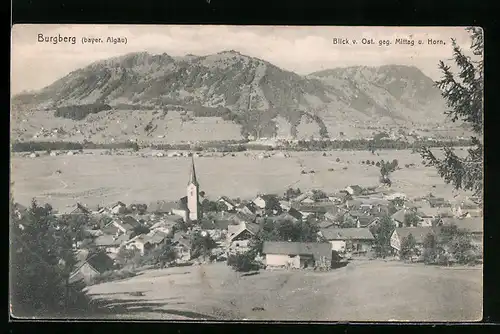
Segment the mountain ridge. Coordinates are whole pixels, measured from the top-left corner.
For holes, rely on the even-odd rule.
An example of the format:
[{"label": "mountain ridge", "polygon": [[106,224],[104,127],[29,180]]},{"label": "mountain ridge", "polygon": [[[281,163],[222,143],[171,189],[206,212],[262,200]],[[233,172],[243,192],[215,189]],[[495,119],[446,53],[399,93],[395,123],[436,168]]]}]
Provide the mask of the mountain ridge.
[{"label": "mountain ridge", "polygon": [[[234,50],[226,50],[203,56],[191,55],[176,57],[163,53],[136,52],[97,61],[71,72],[39,91],[14,95],[12,99],[13,109],[20,113],[16,119],[30,124],[27,116],[44,118],[46,124],[63,122],[65,126],[82,127],[82,122],[100,123],[92,129],[78,129],[89,133],[82,135],[87,139],[99,131],[105,137],[115,114],[124,123],[139,123],[132,126],[138,131],[120,130],[123,136],[138,136],[144,139],[155,137],[165,139],[176,126],[171,120],[180,119],[179,125],[187,125],[206,118],[216,118],[224,125],[233,124],[236,128],[231,130],[233,137],[262,137],[281,136],[295,138],[324,137],[337,137],[343,127],[393,125],[402,127],[415,125],[438,124],[443,120],[444,101],[431,79],[414,66],[388,65],[377,67],[358,66],[323,70],[304,75],[282,69],[268,61],[242,54]],[[162,133],[139,131],[141,122],[154,122],[157,128],[165,128]],[[26,139],[32,133],[26,129],[36,127],[21,121],[20,132]],[[106,105],[110,107],[100,110],[95,108],[86,115],[84,110],[87,105]],[[82,119],[72,119],[72,108],[84,113]],[[150,110],[150,114],[142,113],[143,117],[138,117],[133,111]],[[153,115],[154,111],[164,113],[163,119]],[[193,140],[203,140],[194,136]],[[218,131],[214,124],[214,132]]]}]

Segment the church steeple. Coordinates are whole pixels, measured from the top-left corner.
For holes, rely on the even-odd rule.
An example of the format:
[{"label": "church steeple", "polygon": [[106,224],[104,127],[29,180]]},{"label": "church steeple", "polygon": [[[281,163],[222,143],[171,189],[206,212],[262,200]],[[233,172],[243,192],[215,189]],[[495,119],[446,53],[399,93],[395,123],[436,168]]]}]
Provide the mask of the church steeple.
[{"label": "church steeple", "polygon": [[190,176],[189,180],[188,185],[191,184],[195,184],[193,185],[199,186],[199,184],[196,177],[196,173],[194,161],[194,159],[192,156],[192,160]]},{"label": "church steeple", "polygon": [[192,157],[191,169],[190,174],[189,181],[187,187],[187,204],[189,212],[189,219],[192,221],[197,221],[202,218],[201,206],[199,202],[199,184],[196,176],[196,172],[194,162],[194,158]]}]

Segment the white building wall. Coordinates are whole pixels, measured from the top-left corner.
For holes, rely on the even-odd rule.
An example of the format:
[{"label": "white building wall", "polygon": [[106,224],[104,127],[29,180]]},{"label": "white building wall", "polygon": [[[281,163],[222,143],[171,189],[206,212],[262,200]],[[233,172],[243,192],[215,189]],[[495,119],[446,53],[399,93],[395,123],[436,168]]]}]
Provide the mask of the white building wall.
[{"label": "white building wall", "polygon": [[331,240],[330,242],[332,246],[332,250],[334,250],[340,252],[345,251],[346,246],[346,242],[342,240]]},{"label": "white building wall", "polygon": [[289,257],[288,255],[276,254],[266,254],[266,265],[269,266],[286,266],[287,262],[288,264]]}]

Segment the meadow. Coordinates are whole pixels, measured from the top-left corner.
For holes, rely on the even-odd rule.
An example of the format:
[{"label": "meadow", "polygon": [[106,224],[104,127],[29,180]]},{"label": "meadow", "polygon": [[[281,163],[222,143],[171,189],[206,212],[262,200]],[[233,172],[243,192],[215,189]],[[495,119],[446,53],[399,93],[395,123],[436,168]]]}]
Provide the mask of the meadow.
[{"label": "meadow", "polygon": [[[251,198],[259,193],[271,193],[282,194],[289,187],[299,188],[303,191],[310,189],[321,189],[327,192],[333,192],[351,185],[356,184],[366,187],[379,185],[380,172],[378,167],[359,163],[363,160],[386,161],[398,160],[401,168],[391,175],[392,190],[405,193],[409,197],[424,196],[431,192],[436,196],[453,199],[454,195],[453,187],[444,183],[434,168],[424,166],[419,155],[406,150],[383,150],[375,154],[365,151],[329,151],[325,157],[323,152],[290,152],[290,157],[286,158],[274,156],[266,159],[258,159],[256,151],[240,152],[234,155],[195,158],[198,181],[208,197],[214,199],[222,195],[244,199]],[[176,200],[184,196],[189,174],[191,158],[181,157],[153,157],[149,154],[145,157],[134,155],[100,155],[100,151],[89,151],[85,154],[70,156],[65,155],[51,156],[43,155],[37,158],[31,158],[14,155],[11,160],[11,181],[14,182],[13,195],[16,201],[23,204],[29,204],[32,198],[44,203],[50,203],[58,210],[79,202],[89,205],[106,205],[120,200],[128,204],[133,202],[146,203],[157,200]],[[415,164],[407,168],[406,164]]]},{"label": "meadow", "polygon": [[207,264],[197,266],[150,270],[132,278],[88,287],[88,293],[95,299],[100,299],[102,304],[114,310],[106,316],[113,318],[146,319],[264,320],[307,321],[479,321],[482,317],[482,267],[447,268],[403,263],[397,261],[367,260],[350,263],[345,267],[328,272],[300,271],[271,271],[263,270],[253,275],[237,273],[223,263]]}]

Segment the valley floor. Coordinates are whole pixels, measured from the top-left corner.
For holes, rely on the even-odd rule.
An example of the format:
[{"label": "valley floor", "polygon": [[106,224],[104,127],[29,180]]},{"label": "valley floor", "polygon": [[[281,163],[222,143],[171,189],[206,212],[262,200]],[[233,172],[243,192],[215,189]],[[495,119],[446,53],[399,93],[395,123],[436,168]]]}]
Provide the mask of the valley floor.
[{"label": "valley floor", "polygon": [[[106,304],[117,308],[113,318],[132,319],[153,319],[260,320],[309,321],[479,321],[482,317],[482,267],[433,267],[420,264],[405,264],[397,261],[369,260],[351,262],[345,267],[328,272],[300,271],[261,271],[253,275],[237,273],[223,263],[145,271],[134,278],[90,286],[88,292],[96,298],[104,298]],[[133,293],[142,292],[143,296],[134,298]]]},{"label": "valley floor", "polygon": [[[420,154],[413,154],[407,150],[384,150],[374,155],[366,151],[340,151],[318,152],[291,152],[289,158],[272,157],[264,159],[257,159],[258,152],[240,152],[234,156],[218,157],[200,157],[195,159],[198,180],[209,198],[216,198],[223,195],[233,198],[250,199],[258,193],[272,193],[281,195],[288,187],[299,188],[303,191],[311,189],[320,189],[326,192],[335,192],[349,185],[357,184],[363,187],[375,186],[379,185],[380,167],[360,163],[367,160],[374,161],[398,159],[401,169],[391,174],[392,190],[405,193],[409,198],[424,196],[432,192],[434,196],[451,200],[454,196],[452,186],[445,184],[438,174],[435,168],[422,166]],[[185,188],[189,175],[190,158],[163,158],[131,156],[112,156],[100,155],[98,151],[83,155],[29,158],[13,156],[11,160],[11,179],[14,183],[13,194],[16,201],[27,206],[33,197],[43,203],[49,203],[58,210],[74,205],[76,201],[88,205],[108,205],[117,201],[127,203],[147,203],[159,200],[174,201],[185,195]],[[404,166],[410,164],[415,164],[409,168]]]}]

